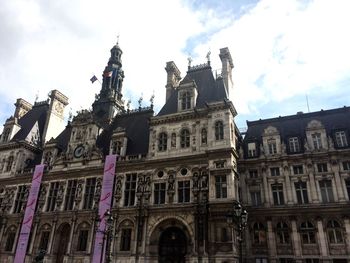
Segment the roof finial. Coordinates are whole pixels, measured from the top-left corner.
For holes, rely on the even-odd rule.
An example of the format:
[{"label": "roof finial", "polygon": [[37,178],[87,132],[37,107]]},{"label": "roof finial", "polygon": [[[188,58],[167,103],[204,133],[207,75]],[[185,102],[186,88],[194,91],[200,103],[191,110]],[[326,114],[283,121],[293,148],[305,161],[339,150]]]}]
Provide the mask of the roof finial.
[{"label": "roof finial", "polygon": [[210,65],[210,57],[211,53],[210,48],[206,56],[208,65]]},{"label": "roof finial", "polygon": [[119,40],[120,34],[118,32],[116,45],[119,46]]},{"label": "roof finial", "polygon": [[150,99],[151,104],[151,108],[153,108],[154,104],[154,100],[155,96],[154,91],[153,89],[153,93]]},{"label": "roof finial", "polygon": [[39,94],[39,90],[37,90],[37,93],[35,95],[35,102],[39,101],[38,100]]},{"label": "roof finial", "polygon": [[143,93],[141,93],[141,96],[138,101],[139,107],[139,111],[141,108],[141,107],[143,99]]},{"label": "roof finial", "polygon": [[190,56],[187,58],[188,62],[188,69],[190,69],[192,60],[191,56]]}]

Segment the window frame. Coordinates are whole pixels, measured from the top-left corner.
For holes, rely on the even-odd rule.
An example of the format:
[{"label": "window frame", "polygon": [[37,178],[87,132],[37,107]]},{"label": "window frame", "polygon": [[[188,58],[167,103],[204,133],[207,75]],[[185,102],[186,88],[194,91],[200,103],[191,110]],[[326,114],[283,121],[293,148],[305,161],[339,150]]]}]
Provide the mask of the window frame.
[{"label": "window frame", "polygon": [[164,182],[157,182],[159,183],[154,183],[154,204],[157,205],[165,204],[166,188],[166,183]]},{"label": "window frame", "polygon": [[97,181],[96,177],[90,177],[92,178],[87,178],[85,182],[86,183],[85,187],[84,196],[83,209],[92,209],[94,201],[95,188]]},{"label": "window frame", "polygon": [[225,175],[216,175],[215,178],[215,195],[216,199],[220,199],[227,198],[227,176]]},{"label": "window frame", "polygon": [[322,179],[324,180],[320,180],[319,183],[321,197],[322,203],[332,203],[335,201],[334,196],[333,189],[333,185],[332,180],[328,179]]},{"label": "window frame", "polygon": [[124,207],[130,207],[135,205],[136,193],[137,175],[136,173],[129,173],[131,174],[126,174],[125,179],[124,198]]},{"label": "window frame", "polygon": [[299,137],[295,136],[293,137],[289,137],[288,140],[289,152],[292,153],[300,153],[301,151],[300,142]]},{"label": "window frame", "polygon": [[180,135],[180,146],[182,149],[189,148],[190,146],[190,133],[189,129],[185,128],[181,130]]},{"label": "window frame", "polygon": [[215,123],[215,140],[217,141],[224,140],[224,124],[222,120],[217,120]]},{"label": "window frame", "polygon": [[273,202],[275,206],[280,206],[285,205],[284,195],[283,190],[283,184],[281,183],[273,183],[275,184],[271,184],[271,189],[273,198]]},{"label": "window frame", "polygon": [[158,141],[158,151],[162,151],[162,152],[167,150],[167,143],[168,137],[166,132],[161,132],[160,134],[159,132]]},{"label": "window frame", "polygon": [[339,130],[334,132],[334,138],[335,144],[337,148],[345,148],[349,146],[348,141],[347,134],[346,130]]},{"label": "window frame", "polygon": [[301,205],[310,203],[309,202],[307,186],[307,182],[299,181],[295,182],[294,181],[295,192],[296,190],[297,203]]},{"label": "window frame", "polygon": [[179,183],[177,184],[178,188],[178,203],[189,203],[191,198],[190,197],[190,191],[191,185],[190,180],[182,180],[177,182]]}]

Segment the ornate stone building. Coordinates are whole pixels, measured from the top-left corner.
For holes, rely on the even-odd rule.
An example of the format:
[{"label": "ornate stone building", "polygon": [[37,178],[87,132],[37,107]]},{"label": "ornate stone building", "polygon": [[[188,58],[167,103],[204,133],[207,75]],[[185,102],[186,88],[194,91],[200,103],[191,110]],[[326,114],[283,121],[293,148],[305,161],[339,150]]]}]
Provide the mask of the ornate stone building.
[{"label": "ornate stone building", "polygon": [[195,66],[189,65],[184,78],[174,62],[166,62],[166,103],[156,115],[153,110],[152,100],[150,107],[133,109],[124,106],[122,87],[124,78],[121,59],[122,51],[116,44],[111,50],[111,56],[103,73],[102,88],[92,104],[92,110],[81,110],[63,128],[63,111],[68,102],[68,98],[56,90],[51,91],[48,101],[31,104],[22,99],[17,99],[15,114],[6,121],[0,143],[0,262],[12,262],[30,186],[34,165],[42,163],[46,164],[25,261],[31,263],[40,250],[46,250],[45,262],[74,262],[85,263],[91,261],[97,222],[97,208],[100,196],[105,155],[118,154],[112,207],[113,229],[110,247],[113,262],[238,262],[239,254],[237,235],[229,226],[226,218],[234,200],[239,200],[248,208],[249,220],[244,236],[243,253],[246,262],[305,262],[309,263],[328,262],[347,262],[350,252],[349,196],[349,180],[350,160],[348,141],[350,108],[339,109],[252,122],[248,122],[247,134],[240,134],[234,122],[236,111],[228,96],[232,91],[232,59],[228,48],[220,49],[219,57],[222,63],[222,73],[214,77],[209,58],[206,63]]}]

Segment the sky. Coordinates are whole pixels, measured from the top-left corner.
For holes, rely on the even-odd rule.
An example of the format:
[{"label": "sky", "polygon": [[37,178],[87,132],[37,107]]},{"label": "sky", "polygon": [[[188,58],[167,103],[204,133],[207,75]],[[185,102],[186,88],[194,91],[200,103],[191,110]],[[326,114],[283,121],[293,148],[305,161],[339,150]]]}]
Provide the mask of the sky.
[{"label": "sky", "polygon": [[238,127],[244,129],[247,121],[295,114],[300,111],[309,112],[349,106],[350,96],[348,89],[350,85],[350,36],[348,32],[350,1],[344,0],[259,0],[169,0],[129,1],[113,0],[57,0],[53,1],[39,0],[0,0],[0,122],[4,123],[14,112],[14,104],[17,98],[22,98],[30,102],[46,100],[49,92],[55,88],[70,98],[65,111],[66,120],[70,111],[74,116],[78,110],[89,109],[101,87],[100,82],[91,83],[90,79],[94,74],[101,80],[102,72],[110,56],[110,50],[117,41],[123,51],[122,60],[125,76],[123,86],[123,100],[131,102],[132,107],[138,107],[138,98],[143,97],[142,106],[149,106],[151,95],[155,94],[154,107],[156,114],[165,102],[166,73],[164,69],[167,61],[174,61],[184,77],[187,69],[188,57],[192,57],[192,65],[205,63],[207,52],[211,52],[211,64],[214,71],[220,71],[221,63],[218,55],[220,48],[229,47],[234,65],[233,73],[234,88],[230,96],[238,113],[236,121]]}]

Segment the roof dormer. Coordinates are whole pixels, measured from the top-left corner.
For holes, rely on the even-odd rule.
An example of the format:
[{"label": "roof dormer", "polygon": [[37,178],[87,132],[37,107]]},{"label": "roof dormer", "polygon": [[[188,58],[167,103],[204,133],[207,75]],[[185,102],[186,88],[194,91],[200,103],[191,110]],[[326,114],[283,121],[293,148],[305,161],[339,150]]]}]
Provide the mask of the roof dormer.
[{"label": "roof dormer", "polygon": [[181,84],[178,88],[178,112],[184,111],[192,109],[196,107],[196,102],[198,94],[197,90],[197,86],[195,82],[191,80],[191,82]]}]

